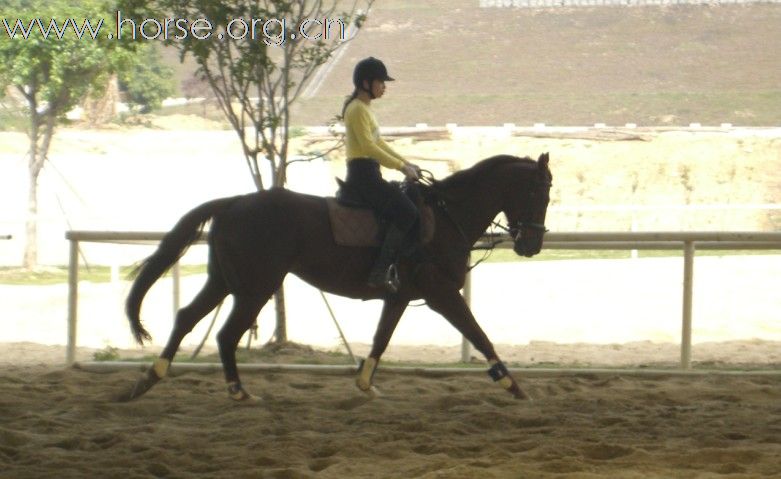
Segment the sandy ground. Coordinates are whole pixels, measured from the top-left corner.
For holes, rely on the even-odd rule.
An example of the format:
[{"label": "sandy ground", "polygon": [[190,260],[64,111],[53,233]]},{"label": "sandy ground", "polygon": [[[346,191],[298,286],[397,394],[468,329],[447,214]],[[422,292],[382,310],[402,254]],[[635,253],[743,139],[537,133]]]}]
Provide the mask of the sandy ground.
[{"label": "sandy ground", "polygon": [[[390,361],[454,362],[460,355],[454,330],[421,307],[404,319],[375,377],[384,397],[368,403],[354,387],[350,375],[291,372],[243,373],[244,384],[264,400],[253,406],[237,406],[226,397],[221,373],[177,372],[135,403],[117,403],[113,399],[128,388],[140,373],[135,370],[97,374],[63,367],[65,346],[20,342],[0,342],[0,477],[17,479],[46,477],[199,478],[475,478],[713,478],[781,477],[781,342],[753,339],[724,341],[736,337],[778,337],[779,331],[766,277],[752,287],[738,272],[743,269],[755,275],[764,269],[743,259],[722,275],[708,274],[720,289],[699,295],[698,312],[709,302],[711,313],[695,324],[695,337],[723,338],[694,344],[696,369],[741,369],[776,371],[772,374],[678,376],[673,374],[638,375],[616,370],[601,374],[524,372],[517,375],[536,401],[527,404],[515,401],[482,374],[400,374],[382,368]],[[583,274],[594,275],[593,266],[561,276],[560,289],[540,287],[547,320],[514,322],[505,314],[479,314],[504,360],[535,368],[584,367],[672,368],[679,359],[678,345],[672,341],[589,342],[589,338],[664,337],[678,334],[676,314],[654,316],[643,309],[664,303],[675,312],[679,285],[667,284],[667,296],[644,291],[639,296],[617,272],[621,262],[650,284],[662,282],[638,273],[674,262],[671,258],[648,262],[627,260],[602,263],[601,273],[615,278],[614,295],[624,301],[580,303],[556,300],[556,294],[576,291]],[[65,296],[61,287],[0,287],[6,301],[28,302],[9,310],[5,332],[63,342]],[[97,346],[78,348],[77,360],[90,360],[106,338],[128,335],[118,311],[112,284],[83,285],[81,341]],[[170,298],[165,285],[150,297],[147,324],[155,327],[157,346],[119,351],[123,358],[154,353],[170,328]],[[365,317],[376,305],[354,301],[334,304],[350,340],[370,337],[377,316]],[[325,316],[297,312],[290,333],[309,332],[336,343],[335,332]],[[302,352],[294,347],[262,361],[320,363],[335,360],[327,351]],[[487,281],[475,281],[476,310],[498,303],[489,294],[502,291]],[[587,341],[570,344],[538,340],[523,344],[500,344],[516,335]],[[539,276],[513,274],[509,264],[481,265],[494,277],[502,272],[533,282]],[[697,272],[719,266],[722,258],[701,258]],[[365,356],[369,346],[364,342],[353,342],[354,353]],[[772,303],[760,306],[745,296],[746,290]],[[293,305],[316,303],[302,290]],[[725,294],[743,281],[743,295]],[[563,308],[583,314],[549,315]],[[634,311],[633,321],[621,321],[625,310]],[[215,362],[213,344],[202,353]],[[566,261],[546,265],[572,269]],[[419,344],[434,337],[441,344]],[[767,257],[753,258],[768,267]],[[523,267],[545,268],[543,263]]]},{"label": "sandy ground", "polygon": [[[606,373],[517,373],[535,402],[518,403],[482,374],[401,374],[382,367],[391,361],[454,362],[460,355],[455,331],[421,307],[403,320],[375,378],[384,396],[368,403],[354,387],[352,375],[297,372],[244,372],[244,385],[264,398],[261,403],[243,407],[227,400],[220,372],[177,372],[135,403],[113,401],[139,377],[136,369],[101,374],[63,367],[65,346],[20,342],[0,342],[0,477],[17,479],[47,477],[198,478],[549,478],[736,478],[781,477],[781,342],[753,339],[724,341],[728,338],[778,337],[776,295],[770,294],[767,278],[756,278],[753,287],[739,272],[757,275],[773,262],[764,256],[732,263],[729,258],[703,258],[697,261],[706,291],[694,311],[708,312],[695,326],[695,338],[723,338],[696,343],[694,349],[695,368],[723,371],[699,376],[631,374],[617,369]],[[510,317],[506,314],[479,314],[504,360],[530,367],[592,366],[648,369],[674,367],[680,355],[675,341],[635,341],[598,344],[592,338],[673,337],[678,333],[678,286],[640,273],[678,264],[672,259],[605,261],[596,270],[614,279],[612,294],[623,301],[566,302],[555,295],[575,292],[596,269],[578,262],[532,263],[518,276],[507,263],[480,266],[494,277],[503,273],[538,283],[545,321]],[[0,287],[6,307],[15,300],[4,334],[64,341],[63,287]],[[83,284],[81,342],[96,346],[78,348],[77,360],[90,360],[106,338],[128,335],[117,309],[115,285]],[[152,295],[145,316],[156,334],[157,346],[119,351],[124,358],[156,352],[170,327],[170,299],[166,285]],[[365,317],[377,304],[336,300],[335,307],[350,340],[370,338],[376,316]],[[327,316],[297,312],[290,332],[305,338],[304,331],[339,345]],[[290,349],[263,361],[320,363],[335,360],[329,352]],[[476,308],[488,313],[502,290],[486,280],[475,282]],[[649,284],[663,284],[662,294],[640,291],[620,275],[621,263]],[[501,344],[502,340],[530,337],[585,341],[573,344],[536,340],[523,344]],[[292,305],[316,304],[308,292],[300,291]],[[733,368],[770,371],[776,374],[723,374]],[[356,340],[352,345],[357,355],[366,355],[369,345]],[[536,274],[552,265],[551,278],[542,282]],[[647,308],[659,306],[674,312],[655,316]],[[202,353],[214,362],[214,346]],[[754,294],[771,304],[751,303]],[[581,299],[594,292],[581,286]],[[621,320],[626,311],[633,312],[632,321]],[[434,337],[440,344],[419,344]],[[742,295],[733,294],[742,281]]]},{"label": "sandy ground", "polygon": [[385,395],[368,403],[352,384],[352,376],[297,372],[244,374],[244,385],[264,398],[258,405],[235,405],[227,399],[220,374],[190,372],[171,376],[142,398],[132,403],[117,403],[112,399],[136,380],[137,370],[99,374],[48,366],[0,366],[0,477],[17,479],[46,477],[165,478],[377,478],[516,478],[520,477],[613,478],[738,478],[781,477],[781,376],[633,376],[622,374],[569,374],[524,378],[523,383],[536,400],[530,403],[516,401],[482,375],[412,375],[379,371],[374,379]]}]

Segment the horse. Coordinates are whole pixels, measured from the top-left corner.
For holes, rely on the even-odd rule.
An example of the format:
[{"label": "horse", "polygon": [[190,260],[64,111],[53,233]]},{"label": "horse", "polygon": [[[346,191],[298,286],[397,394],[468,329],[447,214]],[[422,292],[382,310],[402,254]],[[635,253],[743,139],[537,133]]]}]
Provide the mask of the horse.
[{"label": "horse", "polygon": [[443,316],[487,359],[489,376],[517,399],[530,399],[502,362],[460,293],[465,281],[471,249],[501,212],[505,214],[515,254],[528,257],[538,254],[542,248],[546,215],[552,182],[548,152],[535,160],[502,154],[483,160],[471,167],[421,187],[434,212],[436,228],[432,239],[421,247],[423,254],[415,260],[402,258],[397,271],[402,285],[393,295],[382,288],[368,286],[366,280],[377,252],[376,248],[340,246],[334,241],[325,198],[275,188],[241,196],[221,198],[204,203],[185,214],[161,241],[156,251],[140,264],[126,302],[126,311],[134,337],[139,344],[152,339],[141,323],[140,311],[143,298],[151,287],[199,237],[209,220],[207,280],[190,304],[177,311],[173,329],[165,347],[153,364],[122,399],[131,400],[141,396],[167,375],[172,360],[186,334],[230,294],[234,299],[232,311],[216,337],[230,399],[238,401],[258,400],[241,385],[235,354],[238,342],[289,272],[323,291],[356,299],[382,299],[384,303],[369,355],[360,364],[355,382],[358,388],[371,397],[377,393],[372,377],[403,313],[411,301],[423,299],[429,308]]}]

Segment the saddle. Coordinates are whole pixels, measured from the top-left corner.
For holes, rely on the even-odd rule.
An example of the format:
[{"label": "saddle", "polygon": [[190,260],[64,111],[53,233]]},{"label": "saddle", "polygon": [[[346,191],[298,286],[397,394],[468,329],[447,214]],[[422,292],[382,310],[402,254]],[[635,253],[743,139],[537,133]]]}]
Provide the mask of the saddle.
[{"label": "saddle", "polygon": [[[335,197],[326,197],[331,226],[335,243],[342,246],[373,247],[380,247],[389,221],[382,218],[341,180],[337,178],[339,189]],[[418,244],[423,245],[428,243],[433,239],[435,228],[434,213],[432,207],[425,203],[417,185],[395,183],[410,199],[417,206],[419,214],[419,224],[413,228],[418,236]]]}]

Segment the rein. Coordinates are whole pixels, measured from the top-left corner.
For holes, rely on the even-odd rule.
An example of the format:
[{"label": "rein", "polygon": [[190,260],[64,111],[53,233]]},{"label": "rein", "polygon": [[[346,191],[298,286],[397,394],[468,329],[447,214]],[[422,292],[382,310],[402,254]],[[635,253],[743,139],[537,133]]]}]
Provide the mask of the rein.
[{"label": "rein", "polygon": [[[485,251],[484,256],[471,265],[467,266],[467,272],[469,272],[481,263],[489,258],[496,246],[506,240],[504,239],[495,239],[490,241],[489,245],[485,246],[473,246],[469,241],[463,229],[453,216],[447,206],[447,196],[442,190],[437,187],[438,182],[431,171],[421,169],[419,182],[429,188],[435,193],[435,204],[445,215],[456,228],[465,244],[468,252],[479,250]],[[491,229],[495,227],[507,233],[513,241],[517,241],[518,237],[524,228],[541,231],[543,234],[549,231],[544,224],[532,222],[525,222],[518,220],[514,225],[506,226],[493,219],[490,225]],[[497,236],[492,230],[488,235],[490,237]]]},{"label": "rein", "polygon": [[[467,272],[469,272],[490,257],[496,246],[505,241],[504,239],[494,239],[486,246],[473,246],[470,251],[483,250],[484,252],[482,257],[473,264],[467,267]],[[509,228],[494,220],[489,227],[497,227],[509,232]],[[492,231],[487,235],[491,237],[501,236]]]},{"label": "rein", "polygon": [[[485,252],[482,258],[481,258],[473,264],[467,266],[467,272],[469,272],[485,260],[489,258],[495,247],[505,240],[493,240],[489,246],[473,246],[470,242],[461,226],[448,209],[446,199],[447,195],[441,190],[437,188],[437,181],[429,170],[421,170],[421,177],[419,182],[431,189],[435,194],[435,204],[445,215],[451,223],[455,226],[466,246],[467,252],[479,250],[484,250]],[[494,220],[490,225],[495,226],[509,233],[511,228],[509,228]],[[489,234],[493,236],[494,232]]]},{"label": "rein", "polygon": [[467,247],[469,252],[473,249],[463,229],[453,216],[447,206],[446,199],[446,194],[437,186],[438,182],[431,171],[427,170],[420,170],[421,174],[419,182],[432,190],[435,194],[435,204],[445,215],[456,228]]}]

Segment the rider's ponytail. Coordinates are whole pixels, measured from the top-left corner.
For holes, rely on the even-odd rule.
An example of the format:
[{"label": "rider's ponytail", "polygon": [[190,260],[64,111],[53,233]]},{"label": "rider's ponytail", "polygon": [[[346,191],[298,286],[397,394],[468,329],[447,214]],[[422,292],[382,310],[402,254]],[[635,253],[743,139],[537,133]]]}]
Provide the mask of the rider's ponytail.
[{"label": "rider's ponytail", "polygon": [[344,121],[344,117],[345,115],[346,109],[350,102],[357,98],[358,94],[358,89],[355,89],[350,96],[348,96],[343,106],[341,114],[342,120],[343,121]]}]

